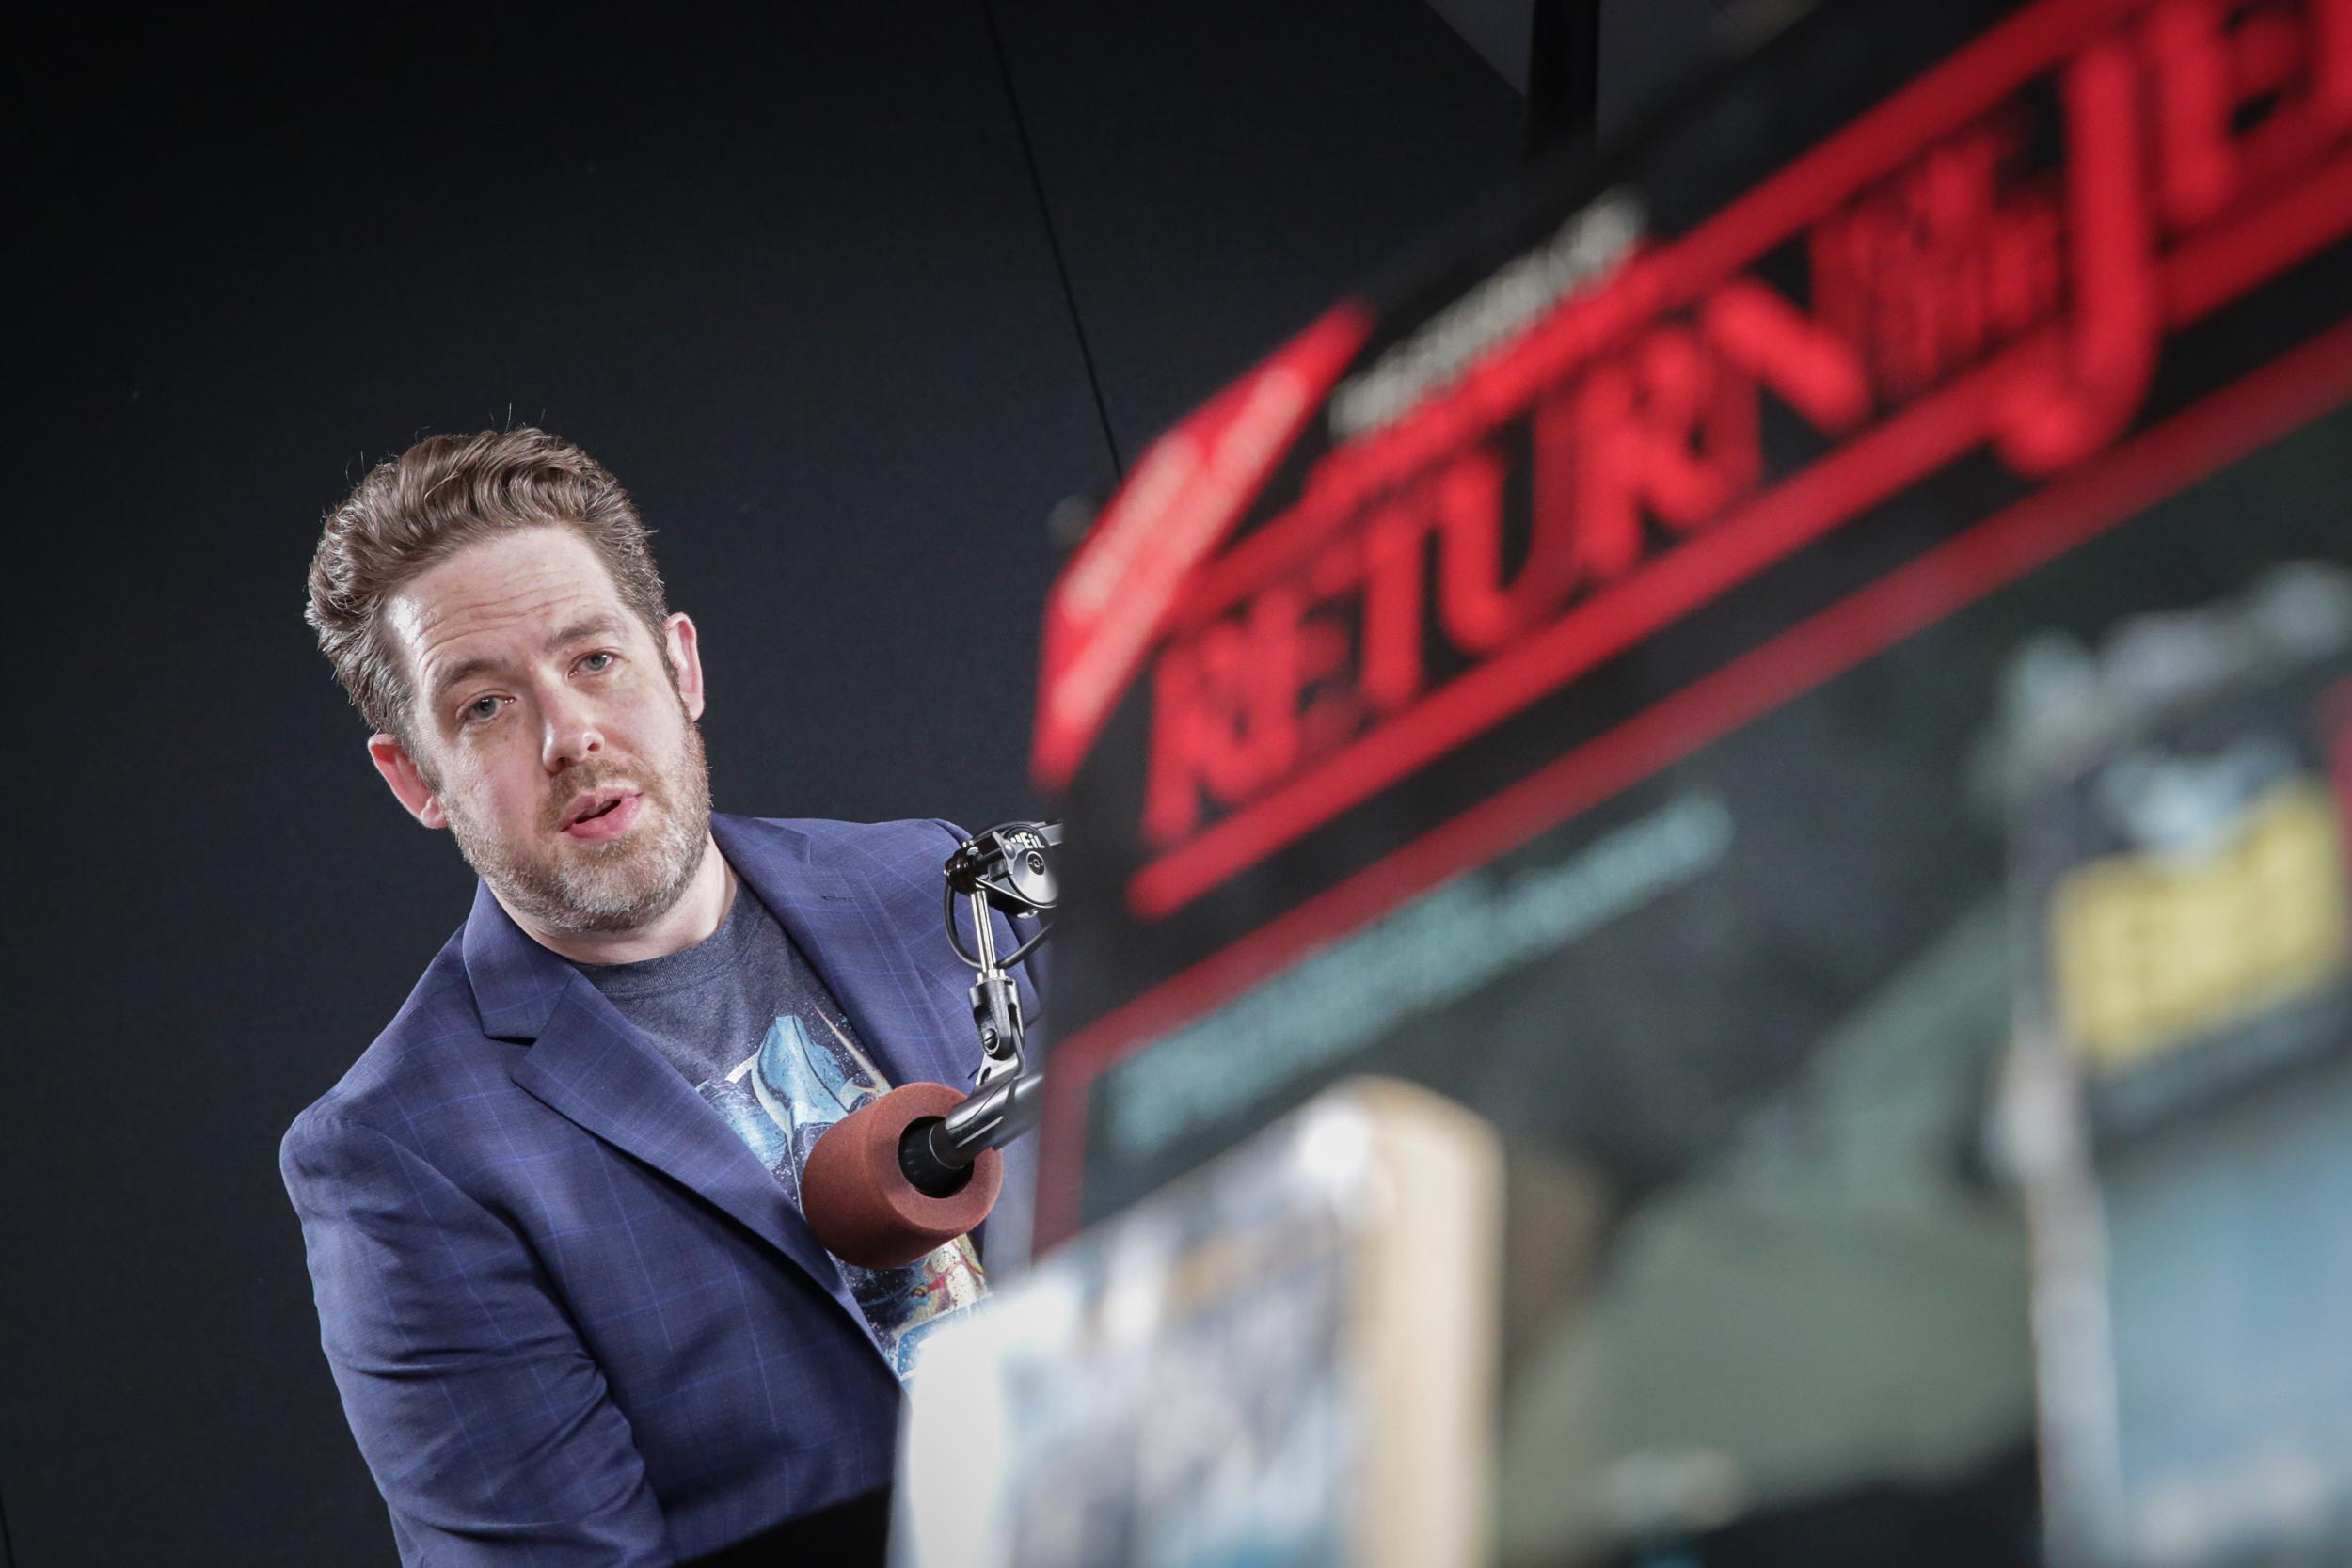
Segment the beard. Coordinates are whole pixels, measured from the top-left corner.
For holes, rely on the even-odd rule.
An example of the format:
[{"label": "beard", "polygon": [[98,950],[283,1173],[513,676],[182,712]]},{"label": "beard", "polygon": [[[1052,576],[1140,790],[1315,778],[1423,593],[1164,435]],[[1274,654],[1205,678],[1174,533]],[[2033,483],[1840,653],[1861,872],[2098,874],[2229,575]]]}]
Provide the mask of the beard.
[{"label": "beard", "polygon": [[[685,718],[677,753],[669,759],[644,757],[634,763],[611,763],[593,758],[568,768],[556,779],[528,843],[512,843],[471,814],[470,807],[445,796],[440,803],[463,859],[510,909],[548,932],[568,935],[611,934],[634,930],[668,913],[691,886],[708,846],[710,801],[707,760],[696,724]],[[628,782],[641,793],[640,820],[618,840],[582,843],[563,835],[562,813],[576,795],[614,781]]]}]

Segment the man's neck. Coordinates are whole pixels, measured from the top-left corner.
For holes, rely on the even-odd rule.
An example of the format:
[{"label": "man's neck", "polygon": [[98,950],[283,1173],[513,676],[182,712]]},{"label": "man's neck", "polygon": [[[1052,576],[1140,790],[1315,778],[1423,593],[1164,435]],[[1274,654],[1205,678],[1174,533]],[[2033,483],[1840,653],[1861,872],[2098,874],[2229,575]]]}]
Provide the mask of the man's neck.
[{"label": "man's neck", "polygon": [[624,932],[576,933],[548,931],[500,901],[526,935],[560,956],[579,963],[606,964],[633,962],[661,957],[696,945],[713,934],[727,916],[739,881],[714,841],[707,840],[701,862],[684,895],[661,916],[643,927]]}]

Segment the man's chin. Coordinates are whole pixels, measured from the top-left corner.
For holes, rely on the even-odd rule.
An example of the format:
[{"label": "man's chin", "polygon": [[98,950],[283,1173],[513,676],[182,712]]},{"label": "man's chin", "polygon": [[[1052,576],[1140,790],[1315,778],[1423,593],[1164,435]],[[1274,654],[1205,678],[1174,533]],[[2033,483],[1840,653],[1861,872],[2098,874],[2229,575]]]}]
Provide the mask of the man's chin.
[{"label": "man's chin", "polygon": [[509,888],[501,890],[506,900],[528,912],[533,921],[550,932],[574,935],[618,935],[636,931],[659,920],[676,905],[686,890],[683,884],[644,893],[604,887],[584,888],[574,885],[552,890]]},{"label": "man's chin", "polygon": [[707,830],[668,867],[661,865],[663,846],[650,824],[641,824],[636,831],[613,842],[585,844],[565,840],[536,866],[519,866],[477,856],[461,838],[467,860],[504,903],[548,931],[570,935],[627,934],[656,922],[676,906],[692,884],[707,847]]},{"label": "man's chin", "polygon": [[617,934],[635,930],[660,919],[674,909],[691,888],[702,858],[698,851],[664,877],[656,879],[662,867],[643,864],[573,867],[569,876],[560,876],[548,923],[553,927],[583,934]]}]

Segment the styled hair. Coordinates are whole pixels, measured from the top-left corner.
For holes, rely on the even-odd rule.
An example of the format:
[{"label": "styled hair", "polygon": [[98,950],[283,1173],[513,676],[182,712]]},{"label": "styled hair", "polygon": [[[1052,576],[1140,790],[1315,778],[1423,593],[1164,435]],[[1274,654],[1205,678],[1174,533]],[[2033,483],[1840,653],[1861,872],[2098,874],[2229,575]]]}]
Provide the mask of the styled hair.
[{"label": "styled hair", "polygon": [[373,468],[326,516],[310,571],[306,618],[347,694],[371,727],[408,741],[414,698],[404,658],[383,626],[386,603],[418,575],[472,544],[520,530],[551,526],[569,528],[602,560],[623,601],[660,643],[667,611],[663,587],[635,505],[614,477],[580,447],[537,428],[429,436]]}]

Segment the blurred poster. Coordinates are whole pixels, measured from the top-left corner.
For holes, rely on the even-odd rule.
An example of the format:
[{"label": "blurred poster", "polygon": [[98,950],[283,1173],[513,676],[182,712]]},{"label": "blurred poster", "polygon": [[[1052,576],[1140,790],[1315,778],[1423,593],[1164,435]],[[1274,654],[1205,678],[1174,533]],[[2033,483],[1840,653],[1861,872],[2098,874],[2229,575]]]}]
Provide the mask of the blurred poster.
[{"label": "blurred poster", "polygon": [[2307,566],[2275,572],[2251,594],[2127,624],[2100,650],[2046,642],[2021,654],[2012,687],[2020,1020],[2010,1105],[2042,1259],[2036,1287],[2053,1518],[2073,1558],[2149,1565],[2334,1564],[2352,1552],[2352,1248],[2340,1218],[2352,1211],[2352,888],[2346,879],[2352,752],[2352,576]]},{"label": "blurred poster", "polygon": [[1159,1567],[1474,1568],[1487,1560],[1486,1467],[1495,1377],[1489,1336],[1461,1329],[1495,1319],[1503,1162],[1492,1130],[1438,1095],[1396,1082],[1350,1080],[1057,1254],[933,1342],[905,1434],[894,1558],[904,1568],[1073,1568],[1147,1563]]},{"label": "blurred poster", "polygon": [[[1494,1125],[1527,1171],[1506,1209],[1493,1543],[1504,1562],[2028,1562],[2042,1556],[2044,1465],[2105,1454],[2068,1497],[2122,1497],[2130,1476],[2217,1474],[2231,1438],[2122,1398],[2132,1366],[2180,1364],[2167,1328],[2120,1303],[2160,1288],[2162,1243],[2027,1223],[2030,1160],[2002,1127],[2013,1031],[2047,1002],[2083,1064],[2084,1180],[2153,1238],[2191,1223],[2185,1196],[2118,1196],[2139,1148],[2164,1168],[2271,1092],[2310,1123],[2312,1152],[2270,1195],[2323,1180],[2349,1131],[2321,1093],[2341,971],[2339,770],[2322,693],[2275,671],[2132,741],[2019,695],[2064,659],[2186,689],[2237,650],[2132,629],[2228,603],[2240,627],[2318,616],[2352,555],[2352,0],[2038,0],[2030,5],[1824,6],[1602,157],[1553,168],[1377,286],[1338,306],[1147,451],[1073,558],[1049,606],[1035,765],[1071,823],[1038,1225],[1048,1242],[1108,1221],[1357,1071],[1427,1085]],[[2031,1291],[2110,1244],[2109,1441],[2052,1450]],[[2068,725],[2113,740],[2058,784],[2027,766]],[[2327,1517],[2329,1471],[2276,1474]],[[2059,1551],[2138,1550],[2137,1538],[2087,1528]],[[2281,1404],[2248,1408],[2244,1431],[2287,1431]]]}]

